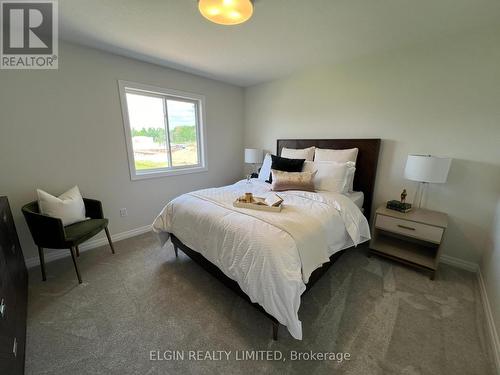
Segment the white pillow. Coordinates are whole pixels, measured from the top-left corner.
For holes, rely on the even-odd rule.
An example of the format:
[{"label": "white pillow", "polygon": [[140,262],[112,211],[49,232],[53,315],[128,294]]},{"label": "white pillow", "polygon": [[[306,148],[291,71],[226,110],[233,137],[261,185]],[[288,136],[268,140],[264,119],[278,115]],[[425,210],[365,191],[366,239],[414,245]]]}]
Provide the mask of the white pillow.
[{"label": "white pillow", "polygon": [[281,153],[281,157],[292,159],[304,159],[307,161],[313,161],[315,152],[315,148],[313,145],[312,147],[301,149],[282,148]]},{"label": "white pillow", "polygon": [[258,180],[263,181],[265,182],[269,180],[271,172],[272,161],[271,154],[267,152],[264,159],[258,176]]},{"label": "white pillow", "polygon": [[355,163],[351,162],[347,162],[347,167],[346,186],[347,192],[351,193],[352,192],[354,191],[353,187],[353,183],[356,169],[355,167]]},{"label": "white pillow", "polygon": [[37,190],[39,209],[42,214],[61,219],[64,226],[85,220],[85,209],[84,202],[78,187],[75,186],[58,197],[56,197],[42,190],[38,189]]},{"label": "white pillow", "polygon": [[304,164],[303,171],[310,172],[317,171],[313,181],[314,182],[315,190],[320,191],[326,191],[340,193],[345,193],[348,191],[347,176],[347,170],[348,168],[347,163],[306,161]]},{"label": "white pillow", "polygon": [[346,149],[339,150],[329,149],[324,149],[316,148],[315,153],[314,161],[332,161],[341,163],[350,161],[356,163],[358,152],[358,148]]}]

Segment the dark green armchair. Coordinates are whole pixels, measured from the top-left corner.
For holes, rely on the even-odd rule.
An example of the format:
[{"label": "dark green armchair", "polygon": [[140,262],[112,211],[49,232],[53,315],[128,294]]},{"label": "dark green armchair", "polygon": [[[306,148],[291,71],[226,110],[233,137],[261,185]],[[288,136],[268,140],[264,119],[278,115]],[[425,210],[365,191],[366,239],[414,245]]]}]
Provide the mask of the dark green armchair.
[{"label": "dark green armchair", "polygon": [[104,230],[105,232],[113,254],[115,253],[113,245],[108,228],[108,219],[104,218],[101,201],[83,198],[87,217],[91,219],[65,226],[64,227],[60,219],[41,214],[36,200],[22,207],[22,211],[25,218],[34,241],[38,248],[43,282],[46,278],[44,257],[43,248],[62,249],[69,249],[77,275],[79,283],[83,283],[81,277],[76,260],[79,255],[79,245]]}]

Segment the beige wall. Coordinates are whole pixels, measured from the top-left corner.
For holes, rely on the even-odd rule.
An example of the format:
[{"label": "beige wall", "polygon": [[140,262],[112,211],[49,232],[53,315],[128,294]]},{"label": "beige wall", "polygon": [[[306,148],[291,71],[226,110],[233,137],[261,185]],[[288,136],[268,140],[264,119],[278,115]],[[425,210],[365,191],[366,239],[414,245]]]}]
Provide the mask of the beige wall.
[{"label": "beige wall", "polygon": [[[500,196],[500,30],[472,34],[382,53],[344,64],[312,68],[284,79],[251,87],[245,91],[245,147],[261,147],[275,152],[275,139],[280,138],[339,138],[378,137],[383,139],[375,191],[375,205],[383,204],[386,200],[397,198],[404,186],[412,199],[417,184],[402,178],[407,153],[426,153],[453,157],[453,161],[447,183],[443,185],[431,185],[428,194],[427,207],[449,213],[449,227],[444,244],[444,254],[474,263],[480,263],[483,257],[482,268],[497,328],[500,329],[500,234],[497,203]],[[495,210],[497,220],[494,226]]]},{"label": "beige wall", "polygon": [[428,192],[427,207],[446,212],[450,215],[448,233],[444,246],[444,253],[467,261],[479,263],[494,214],[494,204],[499,194],[500,180],[500,38],[486,32],[465,38],[454,38],[430,45],[418,46],[387,52],[340,65],[316,67],[284,79],[251,87],[245,91],[245,147],[261,147],[274,152],[276,138],[345,138],[378,137],[383,139],[375,191],[375,204],[379,205],[389,199],[398,198],[402,189],[406,187],[412,200],[417,183],[403,179],[403,171],[408,153],[421,153],[448,156],[454,158],[447,183],[442,185],[431,185]]},{"label": "beige wall", "polygon": [[[119,233],[150,224],[163,205],[175,196],[198,188],[228,184],[241,177],[243,138],[243,93],[241,88],[173,70],[65,43],[60,48],[59,71],[0,71],[0,194],[9,196],[25,257],[30,258],[37,254],[20,212],[21,206],[35,198],[34,189],[38,187],[58,194],[77,183],[84,195],[102,200],[106,214],[110,219],[111,233]],[[132,81],[206,95],[206,122],[208,149],[208,172],[137,181],[130,181],[117,79]],[[118,210],[123,207],[128,209],[128,217],[120,218]]]}]

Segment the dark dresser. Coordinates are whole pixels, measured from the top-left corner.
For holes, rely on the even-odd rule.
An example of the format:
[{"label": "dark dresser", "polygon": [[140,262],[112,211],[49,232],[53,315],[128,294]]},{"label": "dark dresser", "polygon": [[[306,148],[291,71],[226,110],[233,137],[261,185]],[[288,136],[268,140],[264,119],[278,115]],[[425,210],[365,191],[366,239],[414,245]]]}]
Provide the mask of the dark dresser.
[{"label": "dark dresser", "polygon": [[24,374],[26,329],[28,278],[25,263],[7,197],[0,197],[0,374],[11,375]]}]

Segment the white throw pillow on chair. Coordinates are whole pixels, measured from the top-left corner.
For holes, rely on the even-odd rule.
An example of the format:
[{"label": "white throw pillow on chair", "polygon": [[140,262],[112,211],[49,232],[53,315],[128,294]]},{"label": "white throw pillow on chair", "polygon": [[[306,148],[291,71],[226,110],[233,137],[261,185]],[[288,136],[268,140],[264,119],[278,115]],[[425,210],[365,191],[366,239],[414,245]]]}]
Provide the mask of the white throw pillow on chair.
[{"label": "white throw pillow on chair", "polygon": [[58,197],[56,197],[42,190],[37,189],[38,202],[40,213],[56,218],[61,219],[64,226],[66,226],[86,219],[85,214],[85,207],[84,202],[78,187],[76,185]]}]

